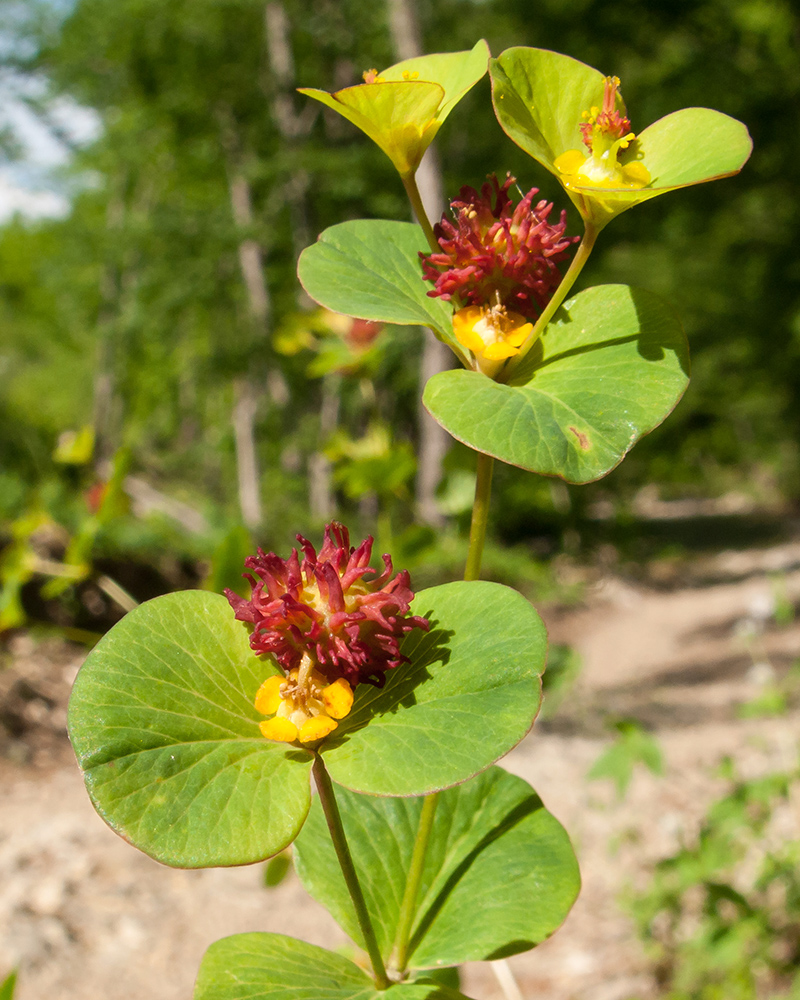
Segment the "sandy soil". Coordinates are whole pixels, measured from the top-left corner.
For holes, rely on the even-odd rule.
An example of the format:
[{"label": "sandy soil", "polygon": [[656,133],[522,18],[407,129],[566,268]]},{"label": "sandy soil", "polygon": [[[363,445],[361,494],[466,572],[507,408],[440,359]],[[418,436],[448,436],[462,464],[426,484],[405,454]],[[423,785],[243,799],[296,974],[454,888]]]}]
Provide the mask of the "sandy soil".
[{"label": "sandy soil", "polygon": [[[503,761],[507,769],[529,780],[572,835],[585,881],[580,898],[560,932],[537,949],[509,960],[524,997],[553,1000],[647,1000],[656,996],[652,973],[618,898],[626,887],[645,885],[652,865],[695,829],[704,810],[723,788],[715,772],[722,756],[732,755],[747,775],[789,767],[796,758],[800,711],[769,720],[737,718],[737,706],[757,696],[760,686],[800,656],[800,623],[777,628],[770,620],[774,588],[767,571],[780,564],[787,598],[800,600],[800,554],[785,549],[739,554],[710,568],[715,584],[665,592],[607,577],[592,589],[583,607],[544,612],[554,640],[574,644],[585,664],[578,684],[553,720],[540,726]],[[12,644],[9,667],[0,674],[0,789],[0,972],[19,964],[18,1000],[105,998],[109,1000],[184,1000],[191,996],[193,979],[205,948],[218,937],[247,930],[281,931],[333,949],[346,943],[345,936],[321,907],[309,900],[293,875],[273,891],[262,887],[262,866],[189,872],[163,868],[118,839],[92,811],[64,733],[66,697],[82,656],[76,647],[18,636]],[[609,739],[605,719],[631,715],[653,729],[663,747],[668,770],[664,778],[638,772],[622,803],[607,782],[586,782],[586,773]],[[466,968],[463,991],[482,1000],[504,997],[490,965],[476,963]]]}]

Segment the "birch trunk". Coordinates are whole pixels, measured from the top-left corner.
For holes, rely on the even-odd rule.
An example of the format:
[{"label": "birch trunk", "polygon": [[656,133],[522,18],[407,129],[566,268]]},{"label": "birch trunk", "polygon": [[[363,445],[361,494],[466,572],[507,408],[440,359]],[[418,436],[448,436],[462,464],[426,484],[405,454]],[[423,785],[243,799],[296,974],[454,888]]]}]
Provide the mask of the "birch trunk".
[{"label": "birch trunk", "polygon": [[[274,119],[285,143],[291,148],[296,142],[309,134],[317,113],[315,102],[306,102],[301,113],[297,113],[294,100],[295,70],[290,38],[290,23],[283,6],[278,0],[269,0],[265,6],[265,22],[268,58],[271,78],[270,94]],[[321,450],[317,450],[308,457],[308,475],[309,505],[312,516],[326,521],[335,516],[335,497],[333,489],[330,462]],[[297,168],[286,182],[284,192],[289,208],[295,259],[311,241],[306,205],[310,179],[307,171]],[[320,413],[320,436],[332,433],[338,419],[339,393],[338,379],[326,378],[323,383]]]},{"label": "birch trunk", "polygon": [[[232,416],[236,452],[239,501],[242,520],[247,527],[254,529],[261,525],[263,514],[260,493],[260,478],[255,436],[255,427],[259,393],[250,376],[233,381],[234,402]],[[261,334],[267,335],[270,310],[270,300],[263,269],[263,257],[261,247],[255,239],[246,236],[239,244],[238,253],[240,268],[247,295],[249,319]],[[236,225],[245,230],[251,229],[253,223],[252,200],[249,183],[241,171],[233,170],[230,176],[229,184],[232,213]]]}]

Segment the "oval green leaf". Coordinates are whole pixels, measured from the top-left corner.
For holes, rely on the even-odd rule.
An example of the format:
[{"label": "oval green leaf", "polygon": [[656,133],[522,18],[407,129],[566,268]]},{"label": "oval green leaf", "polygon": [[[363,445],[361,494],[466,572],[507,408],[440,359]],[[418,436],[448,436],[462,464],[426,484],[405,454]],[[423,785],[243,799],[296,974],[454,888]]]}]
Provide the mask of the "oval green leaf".
[{"label": "oval green leaf", "polygon": [[414,224],[381,220],[355,220],[332,226],[323,232],[316,243],[304,250],[299,258],[298,275],[301,283],[311,298],[331,310],[364,319],[406,325],[420,325],[429,327],[458,353],[462,351],[452,335],[452,307],[440,299],[427,296],[431,286],[424,281],[419,258],[419,251],[428,252],[429,248],[420,227]]},{"label": "oval green leaf", "polygon": [[319,947],[286,936],[266,933],[248,933],[224,938],[212,944],[202,960],[192,1000],[381,1000],[386,997],[390,1000],[468,1000],[462,994],[443,985],[415,983],[395,985],[384,991],[377,990],[374,981],[361,969],[348,959]]},{"label": "oval green leaf", "polygon": [[439,373],[428,382],[422,399],[427,409],[450,434],[470,447],[521,468],[580,484],[598,479],[613,469],[641,436],[656,428],[674,408],[688,384],[689,361],[688,348],[680,321],[672,310],[654,294],[624,285],[606,285],[588,289],[566,302],[506,385],[495,382],[480,373],[457,370]]},{"label": "oval green leaf", "polygon": [[[562,923],[580,891],[580,875],[568,835],[526,782],[495,766],[468,782],[443,792],[439,799],[410,937],[409,966],[416,969],[456,965],[466,961],[493,959],[528,950],[549,936]],[[337,790],[337,802],[382,954],[388,963],[392,951],[423,801],[419,798],[382,799]],[[339,871],[319,801],[314,801],[308,820],[295,845],[296,870],[307,891],[325,906],[351,937],[363,946],[360,930],[345,883]]]},{"label": "oval green leaf", "polygon": [[547,639],[543,623],[531,604],[515,590],[496,584],[480,581],[451,583],[419,592],[411,608],[431,621],[429,634],[416,630],[408,635],[401,650],[411,661],[389,672],[384,689],[359,686],[352,711],[320,748],[332,780],[355,791],[388,796],[422,795],[464,781],[493,764],[528,733],[541,702],[541,676],[545,663]]},{"label": "oval green leaf", "polygon": [[258,730],[259,717],[252,702],[265,677],[278,671],[269,661],[258,660],[250,650],[247,629],[235,620],[225,597],[203,592],[182,592],[154,599],[131,612],[100,641],[80,669],[69,705],[69,732],[92,802],[110,827],[141,850],[165,864],[186,868],[253,863],[275,854],[295,839],[310,805],[310,753],[263,739]]}]

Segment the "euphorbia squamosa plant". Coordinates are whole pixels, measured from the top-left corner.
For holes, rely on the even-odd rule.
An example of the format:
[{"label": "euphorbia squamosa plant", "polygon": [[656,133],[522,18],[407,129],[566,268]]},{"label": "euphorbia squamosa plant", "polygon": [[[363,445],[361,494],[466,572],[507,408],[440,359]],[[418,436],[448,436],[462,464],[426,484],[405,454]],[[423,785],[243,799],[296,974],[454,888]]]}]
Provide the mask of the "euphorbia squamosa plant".
[{"label": "euphorbia squamosa plant", "polygon": [[[433,376],[424,389],[424,404],[443,427],[478,453],[476,491],[465,580],[414,593],[408,572],[371,566],[372,538],[352,547],[345,526],[329,524],[319,551],[305,538],[285,557],[260,550],[247,560],[250,598],[187,591],[153,600],[133,611],[98,644],[78,675],[70,708],[70,732],[94,805],[114,830],[164,864],[186,867],[247,864],[268,858],[292,843],[299,878],[367,954],[361,963],[283,935],[239,934],[213,944],[201,964],[195,1000],[368,1000],[388,991],[399,1000],[455,1000],[463,996],[442,972],[466,961],[500,958],[535,946],[560,926],[579,891],[578,868],[568,837],[528,784],[493,765],[528,733],[539,709],[547,639],[539,615],[519,593],[479,578],[494,459],[581,484],[615,468],[635,442],[665,419],[688,384],[688,352],[680,321],[666,303],[647,291],[617,284],[590,288],[566,299],[601,230],[622,211],[666,191],[736,173],[750,154],[745,126],[708,108],[685,109],[644,128],[623,105],[620,81],[563,55],[517,47],[492,60],[483,41],[472,51],[428,56],[364,73],[364,82],[334,93],[303,90],[362,129],[392,160],[408,193],[419,224],[358,219],[331,227],[300,256],[299,277],[309,295],[327,309],[363,320],[426,326],[452,348],[462,367]],[[507,134],[555,177],[584,220],[584,234],[568,234],[566,215],[532,189],[515,199],[513,178],[492,176],[479,190],[467,184],[435,227],[425,217],[414,178],[424,152],[461,96],[483,76],[489,65],[496,116]],[[312,804],[309,777],[319,792]]]}]

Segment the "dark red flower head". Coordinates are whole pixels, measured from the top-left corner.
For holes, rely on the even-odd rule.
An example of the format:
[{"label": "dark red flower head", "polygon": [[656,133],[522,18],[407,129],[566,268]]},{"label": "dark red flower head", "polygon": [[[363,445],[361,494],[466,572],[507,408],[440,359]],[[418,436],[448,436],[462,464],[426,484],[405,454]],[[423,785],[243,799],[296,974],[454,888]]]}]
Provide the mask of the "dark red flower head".
[{"label": "dark red flower head", "polygon": [[383,555],[384,569],[380,575],[369,566],[373,542],[370,536],[356,548],[351,548],[348,529],[335,521],[326,527],[323,546],[318,555],[309,541],[298,535],[304,558],[294,548],[288,560],[261,551],[245,560],[252,593],[249,601],[226,589],[226,595],[239,620],[253,624],[250,646],[257,654],[272,654],[286,673],[300,666],[304,653],[309,656],[316,670],[331,683],[342,677],[352,686],[365,682],[383,687],[386,672],[406,660],[398,648],[404,635],[417,627],[428,631],[428,620],[409,614],[413,594],[407,570],[394,575],[390,556]]},{"label": "dark red flower head", "polygon": [[555,263],[566,258],[566,250],[580,237],[566,237],[566,211],[562,212],[558,224],[550,225],[547,220],[553,206],[544,199],[533,205],[538,189],[533,187],[515,207],[507,191],[515,179],[510,174],[501,187],[495,175],[491,175],[479,193],[468,185],[461,189],[459,198],[451,203],[455,225],[444,215],[433,230],[443,252],[430,254],[420,253],[425,278],[435,284],[435,289],[427,294],[448,300],[457,296],[461,308],[470,305],[495,307],[500,306],[534,320],[550,299],[562,277]]}]

